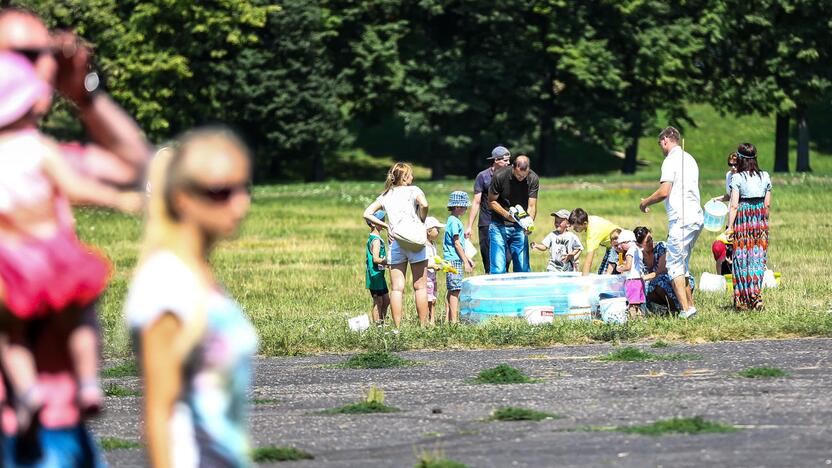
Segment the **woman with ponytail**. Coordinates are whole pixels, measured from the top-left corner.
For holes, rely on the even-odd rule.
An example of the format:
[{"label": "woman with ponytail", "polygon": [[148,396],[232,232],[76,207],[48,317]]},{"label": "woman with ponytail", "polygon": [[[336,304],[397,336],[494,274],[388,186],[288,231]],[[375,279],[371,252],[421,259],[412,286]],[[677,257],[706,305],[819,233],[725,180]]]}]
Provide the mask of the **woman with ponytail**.
[{"label": "woman with ponytail", "polygon": [[[403,294],[408,262],[411,268],[417,313],[422,327],[427,324],[428,303],[427,296],[427,277],[426,270],[428,262],[426,230],[424,222],[428,213],[428,203],[422,190],[412,185],[413,175],[411,165],[399,162],[389,170],[383,193],[365,210],[363,216],[366,221],[382,229],[387,229],[391,242],[389,253],[389,263],[391,270],[391,284],[390,301],[394,325],[398,330],[403,316]],[[384,209],[387,215],[387,223],[376,218],[373,214],[380,209]]]},{"label": "woman with ponytail", "polygon": [[732,262],[734,294],[734,307],[740,310],[761,309],[763,305],[761,293],[763,278],[766,269],[769,234],[768,226],[772,184],[768,173],[760,170],[757,163],[757,151],[753,144],[743,143],[737,149],[739,160],[738,172],[731,178],[731,197],[727,237],[733,241],[733,258]]},{"label": "woman with ponytail", "polygon": [[140,362],[144,382],[145,428],[149,460],[153,467],[246,466],[250,464],[247,431],[248,388],[250,381],[250,359],[257,348],[256,332],[237,304],[216,280],[209,260],[216,243],[235,234],[250,205],[250,161],[246,147],[230,132],[223,129],[202,129],[188,133],[171,146],[160,150],[152,162],[149,172],[150,196],[143,249],[126,302],[126,317]]}]

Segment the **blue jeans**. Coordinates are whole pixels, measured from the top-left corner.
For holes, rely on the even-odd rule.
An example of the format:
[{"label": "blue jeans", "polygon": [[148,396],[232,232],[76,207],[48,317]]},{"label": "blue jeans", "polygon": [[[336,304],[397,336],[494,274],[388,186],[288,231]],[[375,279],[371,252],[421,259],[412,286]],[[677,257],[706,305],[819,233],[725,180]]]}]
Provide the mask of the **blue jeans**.
[{"label": "blue jeans", "polygon": [[17,463],[14,459],[14,450],[16,438],[12,436],[5,436],[3,443],[3,466],[9,466],[47,468],[72,468],[76,467],[95,468],[107,467],[99,452],[96,442],[82,423],[74,427],[63,429],[51,429],[41,428],[39,432],[39,438],[43,455],[41,459],[29,464]]},{"label": "blue jeans", "polygon": [[506,273],[507,269],[507,254],[511,255],[514,272],[530,272],[528,239],[523,229],[516,225],[506,225],[501,222],[492,222],[489,227],[490,259],[490,274],[499,274]]}]

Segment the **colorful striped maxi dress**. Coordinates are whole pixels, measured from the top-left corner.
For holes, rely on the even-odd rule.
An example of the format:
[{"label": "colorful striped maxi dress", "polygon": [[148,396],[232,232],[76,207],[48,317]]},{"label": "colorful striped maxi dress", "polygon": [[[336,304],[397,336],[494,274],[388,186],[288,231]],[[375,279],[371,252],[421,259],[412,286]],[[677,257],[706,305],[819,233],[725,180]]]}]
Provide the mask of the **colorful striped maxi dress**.
[{"label": "colorful striped maxi dress", "polygon": [[764,275],[767,264],[767,255],[769,240],[768,209],[765,205],[765,196],[771,189],[771,182],[768,173],[762,171],[758,176],[743,172],[732,178],[732,190],[739,190],[739,204],[733,228],[733,275],[734,307],[743,310],[762,307],[762,297],[761,293]]}]

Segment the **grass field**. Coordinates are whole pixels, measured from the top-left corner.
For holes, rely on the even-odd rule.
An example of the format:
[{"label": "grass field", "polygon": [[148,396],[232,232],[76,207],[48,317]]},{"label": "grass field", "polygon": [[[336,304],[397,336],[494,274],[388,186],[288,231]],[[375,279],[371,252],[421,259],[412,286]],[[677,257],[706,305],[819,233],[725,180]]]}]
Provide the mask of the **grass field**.
[{"label": "grass field", "polygon": [[[213,259],[221,279],[244,308],[259,330],[263,355],[286,355],[366,349],[461,348],[507,346],[537,346],[605,340],[627,341],[645,339],[700,341],[806,336],[832,336],[832,272],[830,232],[832,225],[832,176],[775,176],[774,180],[770,265],[782,274],[782,288],[766,291],[766,309],[763,313],[737,314],[730,309],[728,294],[696,294],[700,315],[693,321],[655,318],[623,327],[559,321],[551,325],[533,327],[519,321],[496,321],[480,326],[441,326],[419,330],[411,293],[406,291],[406,314],[403,334],[394,336],[375,329],[360,335],[347,330],[347,318],[369,311],[370,299],[364,287],[364,247],[368,231],[361,217],[362,209],[379,193],[381,183],[338,183],[257,186],[252,209],[239,238],[221,246]],[[83,238],[103,248],[117,269],[101,308],[107,356],[125,357],[130,351],[121,311],[129,277],[134,266],[141,234],[139,220],[100,210],[80,210],[77,223]],[[546,234],[550,219],[547,214],[554,209],[581,207],[631,228],[639,224],[652,227],[657,240],[666,237],[666,217],[660,205],[647,215],[638,212],[638,199],[650,193],[656,184],[633,182],[565,182],[558,180],[542,180],[537,242]],[[456,189],[471,190],[471,181],[459,180],[443,183],[415,181],[428,194],[432,215],[445,220],[447,194]],[[705,231],[697,245],[691,265],[696,276],[714,269],[709,247],[715,236]],[[702,199],[721,193],[723,180],[713,179],[701,182]],[[546,253],[532,253],[532,270],[541,271],[546,266]]]}]

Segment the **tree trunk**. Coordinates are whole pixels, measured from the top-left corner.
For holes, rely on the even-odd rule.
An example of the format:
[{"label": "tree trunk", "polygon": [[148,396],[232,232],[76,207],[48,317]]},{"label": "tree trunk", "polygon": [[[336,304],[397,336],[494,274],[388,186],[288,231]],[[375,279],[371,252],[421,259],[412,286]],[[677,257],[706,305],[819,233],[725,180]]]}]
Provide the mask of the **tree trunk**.
[{"label": "tree trunk", "polygon": [[313,169],[312,180],[316,182],[325,181],[326,175],[324,157],[323,153],[318,149],[315,153],[313,165]]},{"label": "tree trunk", "polygon": [[556,110],[555,105],[555,95],[553,90],[554,76],[548,74],[545,80],[542,84],[542,94],[544,97],[540,104],[539,127],[538,154],[535,162],[534,160],[535,172],[543,176],[558,176],[561,172],[554,149],[555,143],[555,131],[554,127]]},{"label": "tree trunk", "polygon": [[789,131],[790,117],[788,113],[779,112],[776,116],[776,132],[775,151],[774,172],[789,172]]},{"label": "tree trunk", "polygon": [[641,113],[640,109],[636,109],[631,115],[631,122],[629,134],[630,143],[625,150],[625,156],[622,168],[622,174],[635,174],[637,166],[638,143],[642,133],[642,126]]},{"label": "tree trunk", "polygon": [[443,156],[437,154],[436,149],[438,146],[431,140],[428,144],[428,148],[429,150],[427,154],[431,155],[431,180],[437,181],[445,179],[445,161]]},{"label": "tree trunk", "polygon": [[796,114],[798,137],[796,171],[799,172],[811,172],[809,149],[809,141],[810,139],[808,121],[807,110],[805,106],[799,105]]}]

